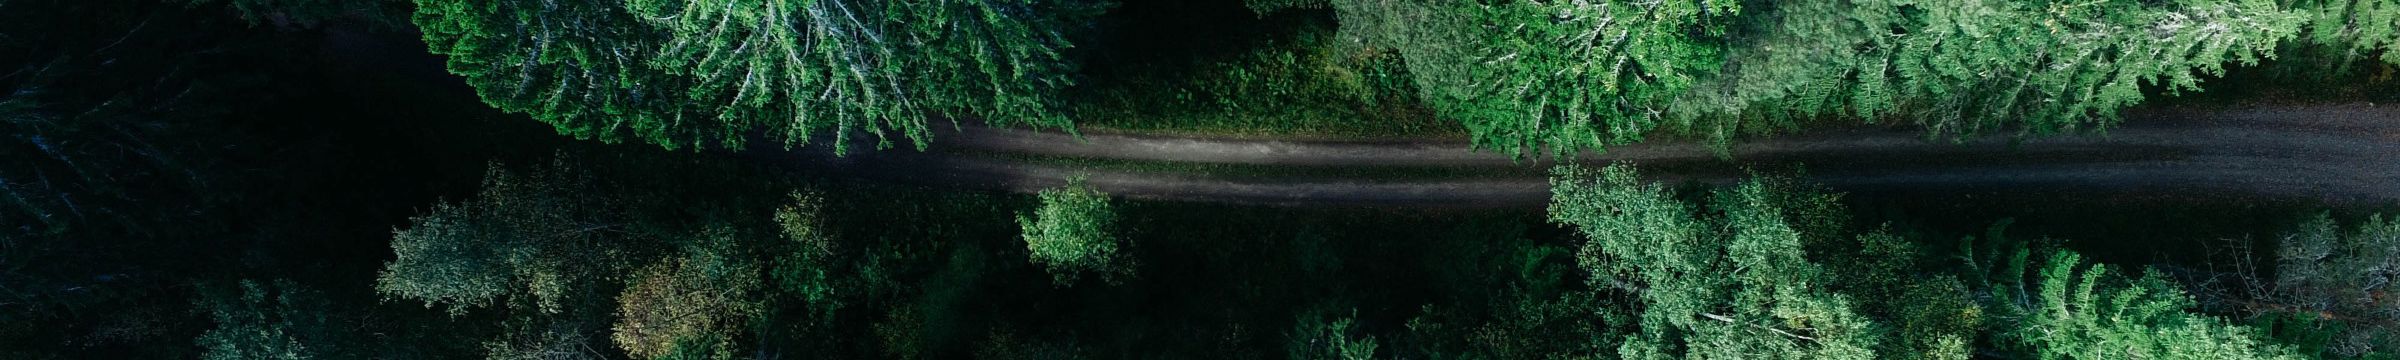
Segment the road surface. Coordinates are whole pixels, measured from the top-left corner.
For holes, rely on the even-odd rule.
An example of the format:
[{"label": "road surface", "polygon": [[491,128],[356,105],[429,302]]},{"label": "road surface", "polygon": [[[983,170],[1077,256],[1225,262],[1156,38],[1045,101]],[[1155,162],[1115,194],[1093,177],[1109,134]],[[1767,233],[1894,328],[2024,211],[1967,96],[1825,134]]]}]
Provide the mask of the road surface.
[{"label": "road surface", "polygon": [[[2037,137],[2014,141],[2003,135],[1958,142],[1929,140],[1909,129],[1853,129],[1753,140],[1735,146],[1729,160],[1695,144],[1642,144],[1578,156],[1575,162],[1597,164],[1628,162],[1644,167],[1644,174],[1660,181],[1731,182],[1752,169],[1787,169],[1804,165],[1809,178],[1844,191],[1980,189],[2101,191],[2210,198],[2269,197],[2333,203],[2386,204],[2400,202],[2400,109],[2363,104],[2277,105],[2230,109],[2146,109],[2130,112],[2125,122],[2104,134]],[[1022,192],[1058,186],[1079,175],[1100,191],[1133,198],[1281,205],[1346,205],[1436,207],[1540,207],[1548,198],[1548,180],[1535,172],[1551,162],[1512,159],[1504,155],[1471,150],[1464,142],[1426,141],[1368,142],[1241,140],[1090,134],[1078,138],[1055,133],[965,127],[936,133],[934,148],[924,153],[902,149],[855,153],[846,159],[804,154],[778,158],[808,163],[807,168],[877,181]],[[1514,176],[1463,176],[1340,178],[1284,176],[1234,176],[1085,168],[994,155],[1335,169],[1371,167],[1474,169],[1517,169]]]}]

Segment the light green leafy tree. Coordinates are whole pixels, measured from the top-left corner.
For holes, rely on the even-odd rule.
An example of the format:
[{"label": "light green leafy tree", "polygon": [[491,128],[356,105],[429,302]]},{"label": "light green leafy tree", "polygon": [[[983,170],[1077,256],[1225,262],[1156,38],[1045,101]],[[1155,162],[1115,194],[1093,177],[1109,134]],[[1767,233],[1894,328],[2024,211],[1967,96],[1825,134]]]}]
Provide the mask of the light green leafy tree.
[{"label": "light green leafy tree", "polygon": [[781,294],[791,297],[810,308],[814,316],[828,317],[843,305],[840,299],[842,284],[835,268],[846,264],[835,261],[835,244],[824,224],[824,197],[820,193],[801,191],[790,194],[792,202],[775,210],[773,217],[789,250],[777,257],[769,272]]},{"label": "light green leafy tree", "polygon": [[612,337],[619,348],[638,358],[657,358],[669,355],[713,352],[698,349],[729,351],[732,345],[727,343],[738,336],[764,309],[759,297],[763,286],[763,274],[753,255],[742,250],[738,233],[727,226],[715,226],[686,245],[682,255],[660,261],[636,271],[618,300],[618,317]]},{"label": "light green leafy tree", "polygon": [[1572,226],[1588,240],[1578,257],[1593,287],[1636,293],[1638,334],[1629,335],[1620,347],[1620,356],[1631,358],[1740,358],[1871,359],[1880,337],[1870,320],[1856,313],[1847,297],[1824,290],[1822,268],[1804,258],[1799,233],[1789,226],[1766,186],[1756,180],[1715,194],[1708,210],[1677,201],[1660,185],[1642,182],[1630,167],[1621,165],[1595,170],[1567,165],[1554,170],[1551,220]]},{"label": "light green leafy tree", "polygon": [[596,295],[594,284],[619,272],[624,256],[615,244],[624,239],[626,220],[607,200],[592,194],[591,179],[562,157],[548,166],[523,174],[505,170],[495,163],[487,173],[482,192],[467,201],[437,204],[429,213],[413,218],[408,227],[397,230],[391,244],[397,257],[386,264],[377,278],[377,290],[387,296],[427,302],[427,306],[446,305],[453,314],[507,300],[549,313],[559,313]]},{"label": "light green leafy tree", "polygon": [[1040,191],[1040,206],[1033,213],[1020,215],[1016,218],[1032,262],[1044,266],[1053,276],[1056,283],[1061,285],[1070,284],[1086,273],[1097,273],[1113,283],[1131,275],[1130,260],[1120,253],[1122,242],[1116,235],[1117,213],[1107,194],[1092,189],[1078,179],[1064,187]]}]

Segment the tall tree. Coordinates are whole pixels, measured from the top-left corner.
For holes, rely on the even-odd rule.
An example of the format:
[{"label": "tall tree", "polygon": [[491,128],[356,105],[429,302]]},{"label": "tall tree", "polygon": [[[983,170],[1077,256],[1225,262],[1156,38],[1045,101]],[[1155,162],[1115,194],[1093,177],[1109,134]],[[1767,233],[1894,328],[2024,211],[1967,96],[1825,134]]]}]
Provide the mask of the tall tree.
[{"label": "tall tree", "polygon": [[864,130],[884,139],[888,130],[922,142],[927,126],[919,88],[909,81],[906,43],[912,39],[895,29],[902,20],[898,2],[873,0],[785,1],[745,0],[631,0],[625,4],[636,16],[667,34],[657,54],[646,54],[658,70],[692,78],[695,86],[680,95],[715,112],[714,125],[733,135],[756,124],[771,124],[770,134],[800,143],[831,129],[837,150],[846,148],[851,131]]},{"label": "tall tree", "polygon": [[505,110],[527,113],[577,137],[614,141],[637,139],[667,147],[741,147],[757,129],[787,145],[808,143],[814,137],[831,136],[837,151],[847,151],[853,131],[873,134],[879,149],[903,138],[921,150],[929,140],[929,115],[976,116],[991,124],[1067,128],[1069,124],[1053,103],[1056,92],[1071,85],[1072,63],[1063,52],[1072,45],[1068,37],[1107,4],[1096,0],[825,0],[634,0],[590,2],[419,0],[418,23],[436,52],[451,56],[451,71],[466,76],[490,104]]},{"label": "tall tree", "polygon": [[423,301],[429,306],[444,305],[455,313],[506,301],[545,313],[562,313],[595,297],[595,283],[616,275],[627,260],[622,247],[629,247],[625,215],[594,190],[590,176],[562,157],[546,167],[526,173],[511,172],[494,163],[486,175],[482,192],[465,202],[437,204],[430,212],[412,219],[408,227],[395,231],[392,247],[397,257],[386,264],[377,280],[377,290],[391,297]]},{"label": "tall tree", "polygon": [[417,10],[413,20],[432,52],[446,56],[449,70],[465,78],[487,104],[508,112],[525,113],[556,128],[562,134],[611,142],[637,139],[670,148],[740,145],[742,134],[736,129],[699,122],[699,110],[686,105],[682,96],[690,81],[650,69],[651,49],[659,49],[666,35],[647,27],[620,7],[620,1],[460,0],[416,0]]},{"label": "tall tree", "polygon": [[638,358],[654,358],[704,349],[731,351],[731,343],[763,309],[759,298],[763,277],[754,254],[743,251],[740,235],[731,227],[719,226],[697,236],[686,245],[681,256],[669,258],[636,271],[618,301],[618,319],[612,337],[621,349]]}]

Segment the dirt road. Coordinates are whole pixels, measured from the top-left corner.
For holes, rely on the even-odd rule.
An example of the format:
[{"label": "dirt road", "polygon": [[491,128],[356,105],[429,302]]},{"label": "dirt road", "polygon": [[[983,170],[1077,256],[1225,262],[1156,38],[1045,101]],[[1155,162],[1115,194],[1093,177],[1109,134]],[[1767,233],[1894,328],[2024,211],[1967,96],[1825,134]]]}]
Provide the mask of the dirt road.
[{"label": "dirt road", "polygon": [[[1619,147],[1578,157],[1578,162],[1600,164],[1623,161],[1642,165],[1647,175],[1662,181],[1730,182],[1750,168],[1785,169],[1804,165],[1810,178],[1844,191],[1979,189],[2099,191],[2216,198],[2261,196],[2341,203],[2400,203],[2400,109],[2362,104],[2273,106],[2225,110],[2143,109],[2129,114],[2125,123],[2103,135],[2052,136],[2013,142],[2003,135],[1957,143],[1925,140],[1915,130],[1841,130],[1749,141],[1735,147],[1730,161],[1694,144],[1650,144]],[[1102,191],[1134,198],[1207,201],[1283,205],[1393,205],[1449,207],[1536,207],[1547,201],[1547,180],[1534,171],[1550,164],[1470,150],[1464,142],[1377,142],[1222,140],[1087,133],[1080,141],[1064,134],[978,128],[940,131],[931,152],[888,150],[838,159],[805,156],[826,169],[879,181],[1026,192],[1056,186],[1079,174]],[[1520,175],[1381,178],[1198,175],[1156,171],[1100,170],[968,154],[991,154],[1177,163],[1236,164],[1299,168],[1409,167],[1463,169],[1517,169]]]}]

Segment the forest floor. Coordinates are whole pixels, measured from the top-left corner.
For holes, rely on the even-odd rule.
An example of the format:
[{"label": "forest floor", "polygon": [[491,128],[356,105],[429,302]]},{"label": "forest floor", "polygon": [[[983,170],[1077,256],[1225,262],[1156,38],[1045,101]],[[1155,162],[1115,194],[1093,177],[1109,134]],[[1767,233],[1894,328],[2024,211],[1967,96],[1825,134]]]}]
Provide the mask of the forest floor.
[{"label": "forest floor", "polygon": [[[2102,134],[2024,137],[1988,136],[1958,142],[1927,140],[1918,129],[1874,128],[1822,131],[1745,141],[1734,146],[1728,158],[1695,143],[1658,143],[1624,146],[1577,156],[1572,162],[1591,164],[1631,162],[1656,181],[1722,183],[1745,177],[1753,169],[1773,173],[1800,173],[1839,192],[1994,191],[2094,194],[2207,202],[2263,198],[2342,204],[2382,205],[2400,200],[2400,108],[2355,103],[2312,105],[2274,104],[2232,108],[2141,108],[2129,112],[2124,122]],[[1462,140],[1345,141],[1183,138],[1118,134],[1064,134],[962,126],[938,131],[932,149],[922,152],[899,149],[855,152],[844,158],[827,157],[819,147],[772,155],[810,170],[864,180],[1022,192],[1059,186],[1078,176],[1099,190],[1131,198],[1303,206],[1338,205],[1480,208],[1531,208],[1546,204],[1549,188],[1545,171],[1553,162],[1473,150]],[[1108,166],[1120,163],[1144,163],[1148,166]]]}]

